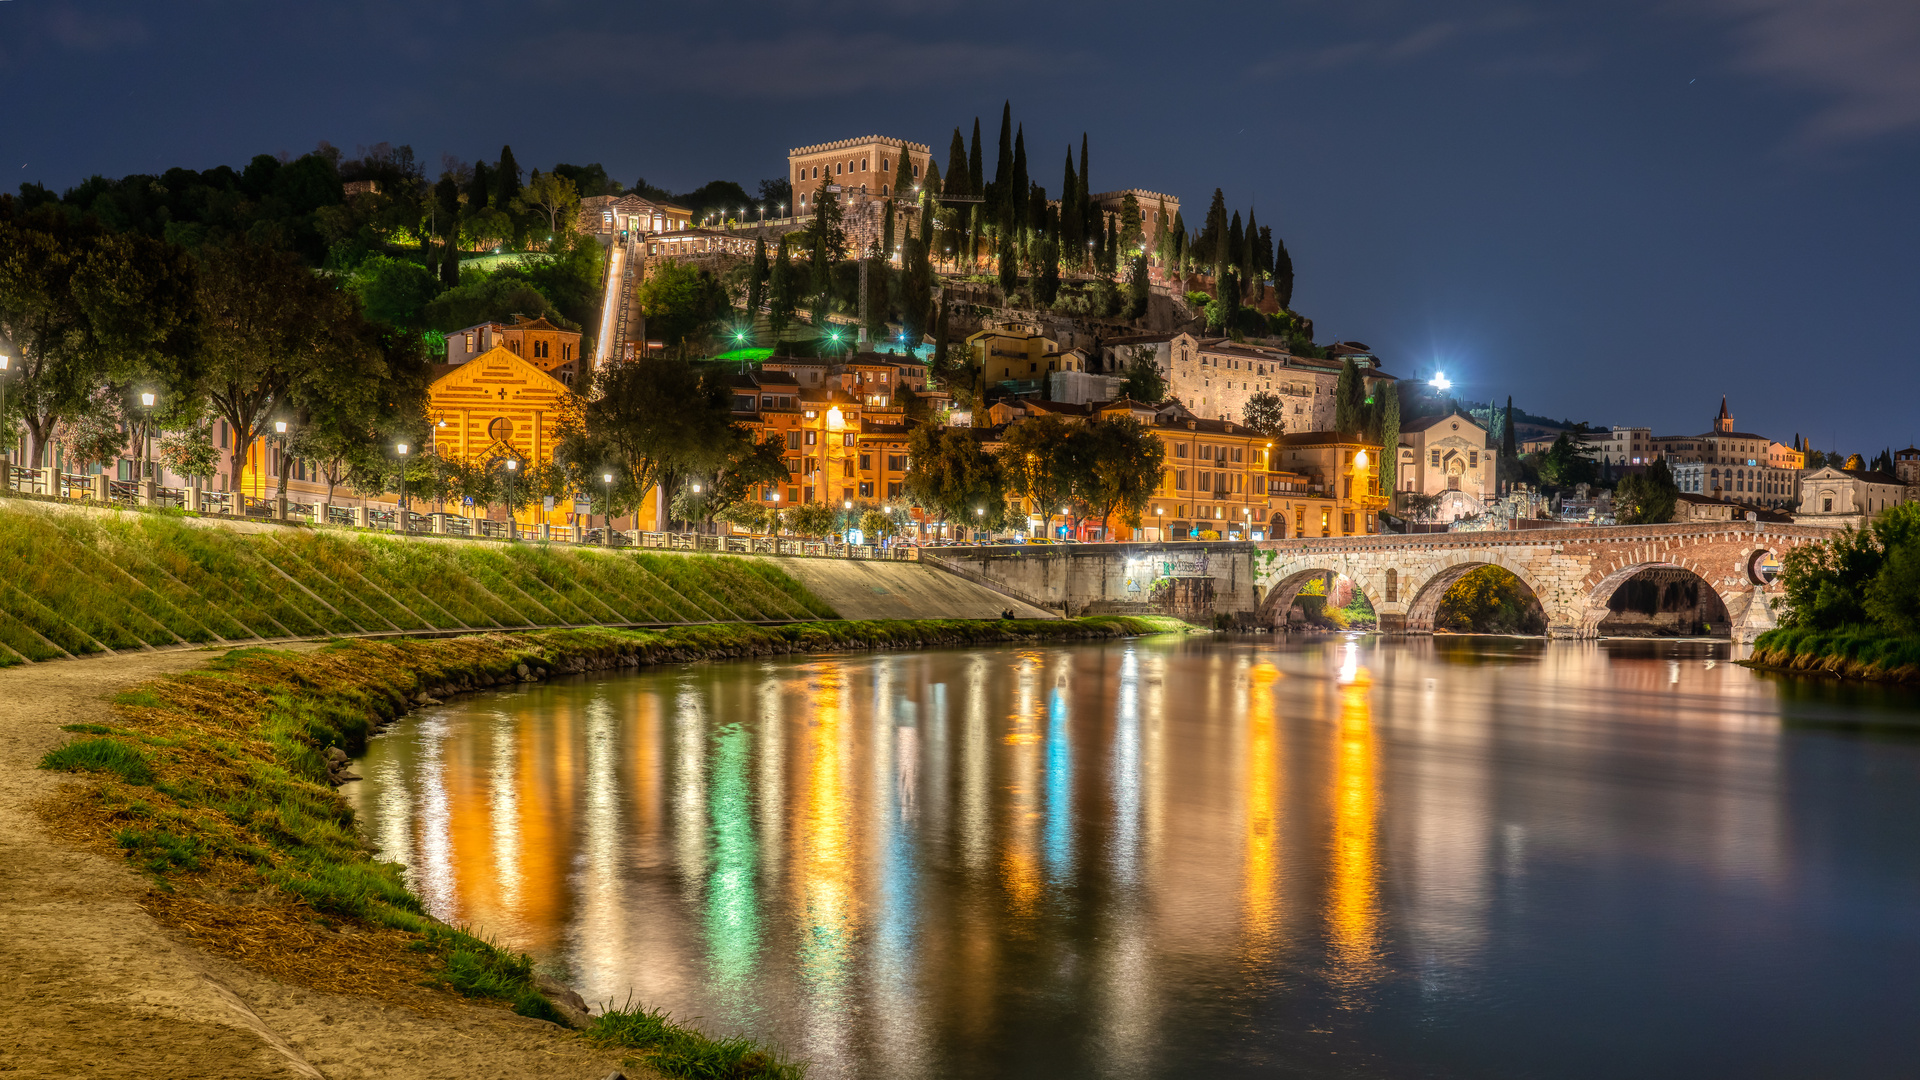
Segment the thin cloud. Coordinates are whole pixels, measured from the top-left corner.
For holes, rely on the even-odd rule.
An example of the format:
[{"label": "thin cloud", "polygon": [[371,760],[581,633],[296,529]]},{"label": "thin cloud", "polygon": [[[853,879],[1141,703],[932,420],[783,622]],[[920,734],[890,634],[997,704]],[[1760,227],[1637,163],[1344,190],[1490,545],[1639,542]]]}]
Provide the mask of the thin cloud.
[{"label": "thin cloud", "polygon": [[1736,68],[1821,95],[1827,102],[1800,129],[1797,141],[1810,148],[1865,140],[1920,129],[1920,4],[1910,0],[1714,0],[1719,11],[1735,18]]}]

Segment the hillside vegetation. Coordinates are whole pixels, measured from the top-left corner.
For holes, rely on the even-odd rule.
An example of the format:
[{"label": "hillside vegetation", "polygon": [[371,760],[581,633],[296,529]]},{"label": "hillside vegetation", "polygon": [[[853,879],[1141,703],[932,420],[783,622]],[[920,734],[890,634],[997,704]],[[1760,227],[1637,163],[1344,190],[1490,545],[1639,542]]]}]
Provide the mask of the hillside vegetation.
[{"label": "hillside vegetation", "polygon": [[0,509],[0,665],[183,644],[230,644],[299,637],[564,626],[788,621],[838,618],[836,613],[791,577],[765,561],[743,557],[595,551],[556,545],[412,541],[336,531],[289,528],[254,532],[199,526],[160,514],[84,515],[38,510],[25,503]]}]

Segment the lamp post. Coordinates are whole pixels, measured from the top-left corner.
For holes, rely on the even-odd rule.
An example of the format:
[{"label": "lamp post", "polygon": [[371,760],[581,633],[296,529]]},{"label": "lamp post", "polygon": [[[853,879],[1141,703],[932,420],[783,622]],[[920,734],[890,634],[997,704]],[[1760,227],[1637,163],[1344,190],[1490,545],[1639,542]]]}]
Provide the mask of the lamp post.
[{"label": "lamp post", "polygon": [[[5,396],[5,381],[10,368],[11,357],[6,354],[0,354],[0,439],[10,430],[6,419]],[[11,457],[12,443],[10,438],[5,441],[5,453],[0,455],[0,468],[12,469]],[[11,473],[4,477],[0,477],[0,488],[11,488]]]},{"label": "lamp post", "polygon": [[1156,518],[1155,530],[1158,537],[1163,541],[1166,539],[1164,528],[1161,518],[1163,514],[1163,507],[1156,505],[1154,511]]},{"label": "lamp post", "polygon": [[612,509],[611,492],[614,475],[610,472],[604,472],[602,477],[606,493],[605,512],[606,546],[610,547],[614,546],[612,524]]},{"label": "lamp post", "polygon": [[984,508],[976,507],[976,532],[975,541],[979,539],[977,534],[983,527]]},{"label": "lamp post", "polygon": [[139,444],[139,451],[136,457],[136,482],[143,481],[146,476],[146,464],[150,434],[151,412],[157,398],[152,392],[141,393],[142,420]]},{"label": "lamp post", "polygon": [[397,452],[400,460],[399,479],[399,496],[396,512],[398,529],[404,536],[409,530],[406,487],[407,456],[410,446],[406,443],[397,443]]},{"label": "lamp post", "polygon": [[509,455],[505,462],[507,473],[508,492],[507,505],[509,515],[507,525],[507,537],[509,541],[516,539],[516,519],[514,478],[517,471],[517,459]]}]

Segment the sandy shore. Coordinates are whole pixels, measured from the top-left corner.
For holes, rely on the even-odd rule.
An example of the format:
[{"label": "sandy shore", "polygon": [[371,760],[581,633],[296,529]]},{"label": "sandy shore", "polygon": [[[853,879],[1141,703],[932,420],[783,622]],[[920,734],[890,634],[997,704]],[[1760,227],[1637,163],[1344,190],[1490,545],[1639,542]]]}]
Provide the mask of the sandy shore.
[{"label": "sandy shore", "polygon": [[421,987],[393,986],[375,996],[333,993],[262,973],[196,944],[193,934],[157,920],[142,901],[152,901],[150,881],[116,854],[58,836],[38,811],[84,780],[35,768],[42,755],[70,737],[62,724],[113,722],[107,696],[131,684],[201,664],[216,653],[174,650],[0,669],[0,880],[0,1075],[26,1077],[257,1078],[541,1078],[599,1080],[621,1066],[618,1053],[593,1051],[565,1030]]}]

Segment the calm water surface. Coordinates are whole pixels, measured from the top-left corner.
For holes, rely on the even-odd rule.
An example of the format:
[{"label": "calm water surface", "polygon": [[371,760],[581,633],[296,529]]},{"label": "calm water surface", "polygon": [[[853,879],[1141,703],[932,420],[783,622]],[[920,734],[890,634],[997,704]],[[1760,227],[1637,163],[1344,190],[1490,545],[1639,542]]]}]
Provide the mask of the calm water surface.
[{"label": "calm water surface", "polygon": [[[371,837],[400,862],[436,914],[528,951],[591,998],[659,1005],[712,1031],[747,1032],[812,1061],[816,1078],[1380,1076],[1385,1077],[1911,1076],[1920,1071],[1920,742],[1896,730],[1920,722],[1915,696],[1795,684],[1730,665],[1725,645],[1254,637],[848,656],[695,666],[542,685],[432,709],[376,741],[349,792]],[[1804,724],[1838,717],[1868,726],[1851,732]]]}]

